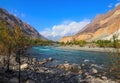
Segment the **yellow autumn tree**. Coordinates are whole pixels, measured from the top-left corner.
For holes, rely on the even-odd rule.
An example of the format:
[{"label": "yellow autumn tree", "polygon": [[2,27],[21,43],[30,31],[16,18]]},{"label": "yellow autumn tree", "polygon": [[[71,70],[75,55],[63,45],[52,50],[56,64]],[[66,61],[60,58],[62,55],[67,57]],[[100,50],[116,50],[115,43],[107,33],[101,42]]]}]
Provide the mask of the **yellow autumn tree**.
[{"label": "yellow autumn tree", "polygon": [[6,57],[7,55],[7,71],[9,71],[9,65],[10,57],[13,52],[14,44],[15,42],[13,40],[13,33],[12,33],[10,28],[8,26],[6,22],[2,21],[1,23],[0,21],[0,49],[3,55],[4,54]]}]

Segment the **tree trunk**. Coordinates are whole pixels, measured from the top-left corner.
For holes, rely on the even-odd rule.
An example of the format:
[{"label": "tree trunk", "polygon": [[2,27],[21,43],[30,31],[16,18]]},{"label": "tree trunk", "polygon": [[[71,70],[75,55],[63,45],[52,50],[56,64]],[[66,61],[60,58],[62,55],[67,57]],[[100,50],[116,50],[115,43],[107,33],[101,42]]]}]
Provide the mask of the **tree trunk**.
[{"label": "tree trunk", "polygon": [[9,72],[10,70],[9,65],[10,67],[10,62],[11,50],[11,46],[8,50],[7,59],[7,70],[5,71]]},{"label": "tree trunk", "polygon": [[20,59],[21,51],[19,49],[18,53],[18,57],[19,69],[19,75],[18,73],[19,77],[18,75],[19,81],[19,83],[20,83],[20,76],[21,68],[20,70],[21,63]]},{"label": "tree trunk", "polygon": [[10,63],[10,57],[11,53],[9,52],[7,56],[7,70],[5,70],[9,72],[10,68],[9,69]]}]

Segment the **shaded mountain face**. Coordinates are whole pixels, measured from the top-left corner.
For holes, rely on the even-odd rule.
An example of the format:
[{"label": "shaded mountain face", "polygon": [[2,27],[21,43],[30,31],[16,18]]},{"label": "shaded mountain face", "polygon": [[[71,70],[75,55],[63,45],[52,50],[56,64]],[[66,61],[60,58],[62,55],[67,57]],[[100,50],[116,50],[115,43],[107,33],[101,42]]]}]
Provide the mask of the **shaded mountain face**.
[{"label": "shaded mountain face", "polygon": [[34,29],[33,27],[26,23],[21,20],[15,16],[9,13],[4,9],[0,8],[0,22],[3,21],[7,22],[8,25],[9,23],[9,27],[12,28],[16,26],[20,26],[21,27],[24,34],[32,38],[39,38],[45,40],[47,39],[45,38]]},{"label": "shaded mountain face", "polygon": [[[78,40],[88,40],[86,41],[101,40],[99,39],[104,40],[109,40],[113,37],[110,35],[113,35],[118,32],[117,31],[119,32],[120,26],[120,5],[118,6],[112,10],[106,13],[107,14],[98,15],[87,25],[75,35],[71,37],[64,37],[59,41],[64,42],[69,41],[73,41],[73,39]],[[120,36],[120,35],[119,33],[116,35]],[[120,38],[119,36],[118,38]]]}]

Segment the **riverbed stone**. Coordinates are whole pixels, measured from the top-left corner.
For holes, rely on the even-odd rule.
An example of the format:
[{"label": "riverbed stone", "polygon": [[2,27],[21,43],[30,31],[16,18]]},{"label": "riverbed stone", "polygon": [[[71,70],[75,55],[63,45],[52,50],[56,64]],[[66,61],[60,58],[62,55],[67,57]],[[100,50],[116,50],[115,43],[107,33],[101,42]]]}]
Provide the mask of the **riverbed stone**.
[{"label": "riverbed stone", "polygon": [[92,68],[91,72],[94,74],[98,73],[97,69],[93,68]]},{"label": "riverbed stone", "polygon": [[93,78],[88,82],[91,83],[106,83],[104,81],[99,78]]},{"label": "riverbed stone", "polygon": [[20,67],[21,70],[27,69],[28,68],[28,64],[26,62],[24,65],[23,63]]},{"label": "riverbed stone", "polygon": [[66,70],[71,70],[72,68],[72,66],[68,63],[64,63],[66,64],[61,64],[59,67]]},{"label": "riverbed stone", "polygon": [[0,58],[0,64],[2,64],[3,65],[5,61],[5,57],[1,55]]},{"label": "riverbed stone", "polygon": [[86,65],[84,63],[80,65],[84,67]]},{"label": "riverbed stone", "polygon": [[33,58],[32,60],[32,64],[36,64],[37,62],[37,58]]},{"label": "riverbed stone", "polygon": [[106,80],[107,80],[107,77],[106,76],[102,76],[101,79]]},{"label": "riverbed stone", "polygon": [[53,59],[54,58],[50,57],[49,56],[48,61],[53,61]]},{"label": "riverbed stone", "polygon": [[48,62],[46,61],[48,60],[44,59],[38,63],[41,65],[45,65],[44,64]]},{"label": "riverbed stone", "polygon": [[26,83],[35,83],[35,81],[31,80],[27,80]]},{"label": "riverbed stone", "polygon": [[16,59],[15,57],[11,56],[10,61],[11,66],[12,65],[16,65],[17,64]]},{"label": "riverbed stone", "polygon": [[84,60],[85,63],[90,61],[87,59]]},{"label": "riverbed stone", "polygon": [[13,83],[18,83],[19,81],[19,79],[15,77],[14,77],[10,79],[10,82]]}]

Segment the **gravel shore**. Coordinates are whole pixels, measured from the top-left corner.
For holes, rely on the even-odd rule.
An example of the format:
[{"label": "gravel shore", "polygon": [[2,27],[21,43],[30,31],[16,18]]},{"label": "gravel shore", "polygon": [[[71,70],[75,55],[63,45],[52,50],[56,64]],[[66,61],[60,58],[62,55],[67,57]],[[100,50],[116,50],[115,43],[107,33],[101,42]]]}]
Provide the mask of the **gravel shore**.
[{"label": "gravel shore", "polygon": [[[91,51],[102,52],[117,52],[118,50],[117,50],[114,48],[105,48],[93,47],[95,48],[91,47],[82,47],[75,45],[71,45],[73,46],[61,46],[57,48],[64,49],[77,50],[87,51]],[[120,52],[120,48],[119,51]]]}]

